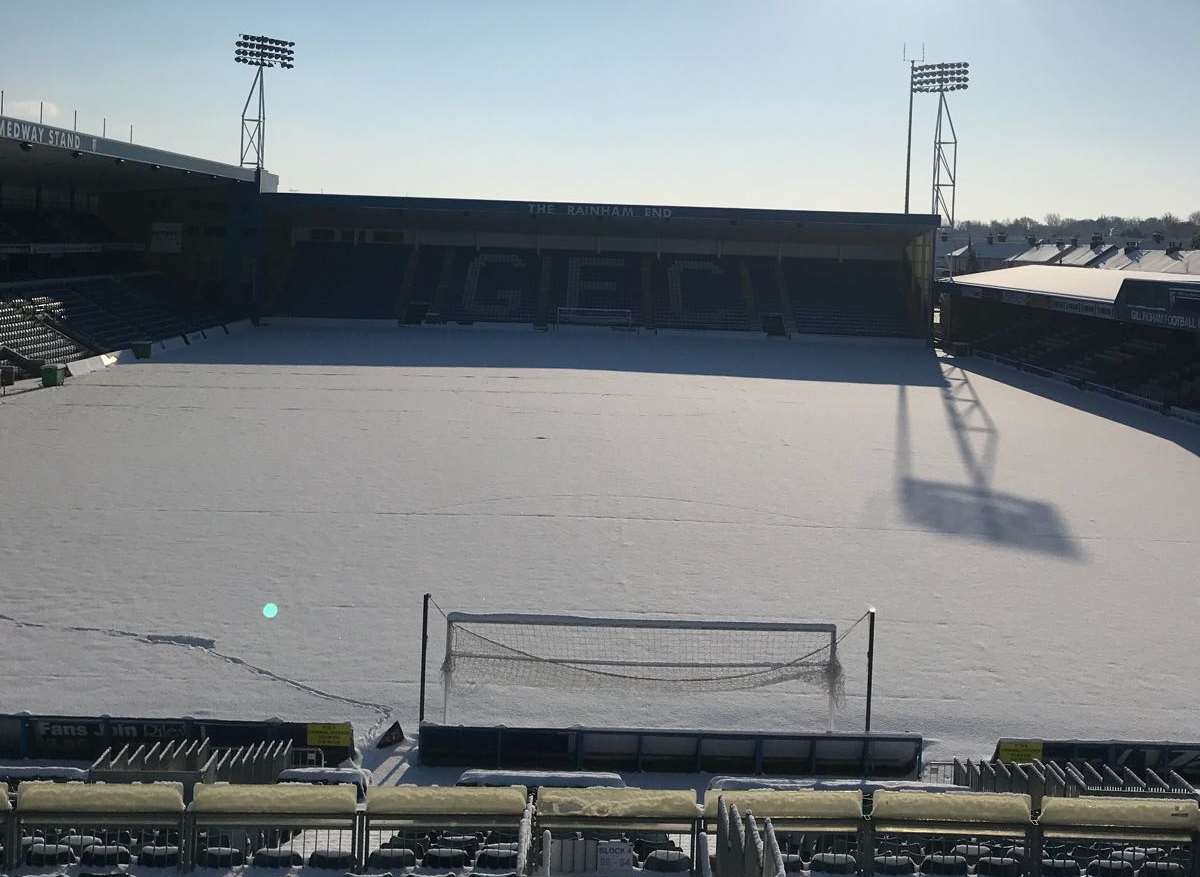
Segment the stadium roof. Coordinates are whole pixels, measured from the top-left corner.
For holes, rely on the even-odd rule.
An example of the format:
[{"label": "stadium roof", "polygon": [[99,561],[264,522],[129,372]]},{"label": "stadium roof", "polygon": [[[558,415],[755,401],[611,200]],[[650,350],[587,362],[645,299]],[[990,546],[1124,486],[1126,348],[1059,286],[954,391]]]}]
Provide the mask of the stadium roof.
[{"label": "stadium roof", "polygon": [[265,205],[286,209],[291,216],[332,223],[341,215],[350,223],[361,222],[363,210],[379,211],[380,221],[417,219],[429,227],[463,227],[465,218],[473,228],[535,233],[566,232],[601,235],[693,234],[702,237],[734,238],[769,233],[774,236],[821,238],[841,241],[890,239],[900,243],[938,227],[939,217],[932,214],[874,213],[599,203],[498,200],[299,193],[272,193]]},{"label": "stadium roof", "polygon": [[[255,170],[47,125],[0,116],[0,158],[6,182],[33,183],[57,177],[83,181],[88,186],[97,191],[137,188],[158,188],[186,186],[219,180],[255,182]],[[278,177],[264,171],[262,189],[269,192],[277,187]],[[163,172],[170,172],[170,182],[164,179]]]},{"label": "stadium roof", "polygon": [[1194,285],[1200,291],[1200,276],[1167,273],[1106,271],[1089,268],[1042,265],[1025,265],[998,270],[961,275],[939,281],[951,285],[1109,302],[1115,302],[1123,284],[1128,280],[1155,281],[1175,285],[1182,283]]}]

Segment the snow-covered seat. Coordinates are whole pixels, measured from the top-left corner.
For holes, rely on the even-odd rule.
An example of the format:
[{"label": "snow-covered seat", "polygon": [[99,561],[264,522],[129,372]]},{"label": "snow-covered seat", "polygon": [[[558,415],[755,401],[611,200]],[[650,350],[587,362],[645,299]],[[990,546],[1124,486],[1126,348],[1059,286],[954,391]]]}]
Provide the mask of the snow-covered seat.
[{"label": "snow-covered seat", "polygon": [[968,860],[964,855],[948,854],[933,854],[925,857],[920,866],[920,871],[927,875],[947,875],[947,877],[965,877],[969,872]]},{"label": "snow-covered seat", "polygon": [[1133,862],[1124,859],[1110,858],[1094,859],[1086,865],[1086,872],[1089,877],[1132,877],[1137,869]]},{"label": "snow-covered seat", "polygon": [[401,870],[415,867],[417,863],[417,857],[413,850],[406,848],[381,848],[373,851],[369,854],[367,864],[368,868],[377,869],[389,869]]},{"label": "snow-covered seat", "polygon": [[137,864],[139,868],[177,868],[180,863],[180,848],[176,845],[162,845],[154,844],[142,846],[137,854]]},{"label": "snow-covered seat", "polygon": [[127,846],[116,844],[109,845],[99,844],[94,844],[84,848],[79,858],[80,866],[86,868],[114,868],[118,866],[131,864],[132,856]]},{"label": "snow-covered seat", "polygon": [[356,865],[356,858],[353,850],[340,850],[318,849],[311,853],[308,860],[309,867],[324,870],[352,871]]},{"label": "snow-covered seat", "polygon": [[507,849],[485,848],[480,850],[475,859],[475,869],[480,869],[498,871],[513,871],[518,865],[518,851],[514,849]]},{"label": "snow-covered seat", "polygon": [[824,874],[841,875],[853,874],[857,872],[857,865],[855,857],[851,854],[822,852],[813,855],[809,865],[809,872],[814,875]]},{"label": "snow-covered seat", "polygon": [[24,863],[32,867],[61,866],[75,864],[76,858],[70,847],[65,844],[32,843],[24,853]]},{"label": "snow-covered seat", "polygon": [[262,848],[254,852],[251,862],[255,868],[276,869],[296,867],[304,864],[303,858],[299,852],[286,848],[272,847],[274,848]]},{"label": "snow-covered seat", "polygon": [[979,877],[1019,877],[1023,868],[1022,860],[1013,857],[1003,856],[987,856],[979,859],[975,865],[975,874]]},{"label": "snow-covered seat", "polygon": [[649,853],[643,862],[643,870],[661,873],[688,873],[691,869],[691,858],[682,851],[659,849]]},{"label": "snow-covered seat", "polygon": [[892,877],[898,877],[898,875],[910,875],[916,873],[918,869],[914,861],[908,855],[886,855],[874,857],[874,867],[875,873]]},{"label": "snow-covered seat", "polygon": [[469,857],[466,851],[461,849],[448,847],[436,847],[427,851],[422,859],[422,866],[426,868],[450,871],[467,867],[469,861]]},{"label": "snow-covered seat", "polygon": [[1068,858],[1055,858],[1053,859],[1044,859],[1041,863],[1041,877],[1080,877],[1080,867],[1074,859]]},{"label": "snow-covered seat", "polygon": [[245,861],[243,850],[231,847],[214,846],[198,850],[195,855],[195,865],[200,868],[226,869],[243,865]]}]

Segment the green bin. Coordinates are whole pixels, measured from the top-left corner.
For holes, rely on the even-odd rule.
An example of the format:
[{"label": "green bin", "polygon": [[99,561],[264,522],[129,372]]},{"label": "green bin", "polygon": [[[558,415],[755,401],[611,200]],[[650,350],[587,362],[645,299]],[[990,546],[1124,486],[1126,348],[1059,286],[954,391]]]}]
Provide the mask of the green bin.
[{"label": "green bin", "polygon": [[45,387],[58,387],[64,384],[66,376],[66,366],[62,364],[43,364],[41,371],[42,385]]},{"label": "green bin", "polygon": [[152,341],[135,341],[131,342],[131,349],[136,359],[147,359],[151,358],[152,352]]}]

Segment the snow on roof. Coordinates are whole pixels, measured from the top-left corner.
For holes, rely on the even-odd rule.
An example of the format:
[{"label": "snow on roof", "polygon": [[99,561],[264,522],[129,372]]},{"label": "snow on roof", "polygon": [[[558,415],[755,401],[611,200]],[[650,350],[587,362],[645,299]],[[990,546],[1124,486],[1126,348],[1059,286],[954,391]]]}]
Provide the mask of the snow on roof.
[{"label": "snow on roof", "polygon": [[1024,241],[1003,241],[993,240],[990,244],[986,239],[980,240],[974,240],[952,251],[949,255],[957,257],[965,256],[971,250],[978,258],[997,259],[1008,259],[1028,249],[1028,244]]},{"label": "snow on roof", "polygon": [[107,814],[112,813],[181,813],[184,808],[182,785],[174,782],[120,784],[34,781],[20,783],[18,787],[17,811],[34,812],[59,812]]},{"label": "snow on roof", "polygon": [[537,811],[540,816],[622,819],[663,818],[694,819],[700,814],[693,790],[670,790],[591,788],[587,789],[547,789],[538,794]]},{"label": "snow on roof", "polygon": [[719,798],[724,797],[728,804],[736,806],[741,814],[752,813],[758,818],[833,820],[861,818],[863,796],[861,790],[847,791],[836,791],[755,789],[751,790],[710,790],[705,793],[704,812],[706,817],[712,817],[716,815]]},{"label": "snow on roof", "polygon": [[1093,263],[1091,267],[1109,270],[1119,270],[1131,264],[1134,260],[1120,247],[1116,247]]},{"label": "snow on roof", "polygon": [[325,815],[329,814],[352,815],[356,809],[357,799],[355,788],[349,785],[260,785],[196,784],[191,809],[196,814],[259,814]]},{"label": "snow on roof", "polygon": [[1010,261],[1021,263],[1029,263],[1046,264],[1057,262],[1064,252],[1070,249],[1069,245],[1060,245],[1053,243],[1039,243],[1015,255],[1010,257]]},{"label": "snow on roof", "polygon": [[619,774],[611,772],[523,770],[515,771],[509,770],[469,769],[462,773],[456,784],[460,786],[479,786],[498,787],[513,786],[536,787],[564,787],[573,788],[606,787],[624,788],[626,784]]},{"label": "snow on roof", "polygon": [[[951,281],[958,286],[972,286],[1020,292],[1065,296],[1110,302],[1114,302],[1123,283],[1131,275],[1127,272],[1097,270],[1093,268],[1069,267],[1046,265],[1024,265],[1015,267],[955,276]],[[1200,283],[1200,276],[1193,276],[1152,272],[1139,272],[1137,279],[1170,282]]]},{"label": "snow on roof", "polygon": [[1090,245],[1081,245],[1074,248],[1061,259],[1058,264],[1066,266],[1074,266],[1078,267],[1087,266],[1113,252],[1118,248],[1111,244],[1101,244],[1094,247]]},{"label": "snow on roof", "polygon": [[1043,800],[1039,823],[1044,826],[1075,827],[1082,826],[1124,828],[1163,829],[1174,831],[1192,832],[1200,828],[1200,810],[1196,800],[1086,797],[1082,798],[1048,798]]},{"label": "snow on roof", "polygon": [[880,790],[873,797],[872,819],[877,823],[889,820],[931,822],[1028,824],[1031,819],[1031,801],[1028,795],[1010,793],[964,792],[931,793],[927,792]]},{"label": "snow on roof", "polygon": [[434,815],[471,816],[512,816],[519,819],[526,807],[526,791],[522,785],[502,788],[482,787],[422,787],[411,784],[384,788],[374,787],[367,791],[367,812],[374,816],[411,816]]},{"label": "snow on roof", "polygon": [[1179,251],[1168,253],[1164,250],[1140,250],[1130,254],[1131,258],[1128,264],[1123,266],[1123,270],[1138,271],[1149,271],[1165,273],[1187,273],[1182,269],[1183,257]]},{"label": "snow on roof", "polygon": [[1175,253],[1176,260],[1173,266],[1164,269],[1165,273],[1200,274],[1200,249],[1192,249],[1190,250],[1181,250]]}]

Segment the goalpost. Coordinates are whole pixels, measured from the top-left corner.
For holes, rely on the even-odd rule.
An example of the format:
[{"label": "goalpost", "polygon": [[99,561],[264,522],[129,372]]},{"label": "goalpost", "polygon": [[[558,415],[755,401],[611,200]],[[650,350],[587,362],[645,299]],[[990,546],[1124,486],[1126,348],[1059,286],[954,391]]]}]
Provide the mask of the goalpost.
[{"label": "goalpost", "polygon": [[514,613],[484,614],[452,612],[446,614],[447,630],[442,670],[444,682],[443,723],[447,716],[451,691],[457,687],[479,684],[589,689],[654,690],[680,692],[727,692],[790,684],[823,691],[828,695],[830,731],[833,727],[835,710],[843,695],[843,675],[837,652],[837,626],[831,623],[692,620],[641,618],[636,619]]},{"label": "goalpost", "polygon": [[556,307],[555,327],[563,325],[577,325],[606,326],[618,329],[633,329],[633,315],[631,309],[623,308],[605,308],[563,307]]}]

